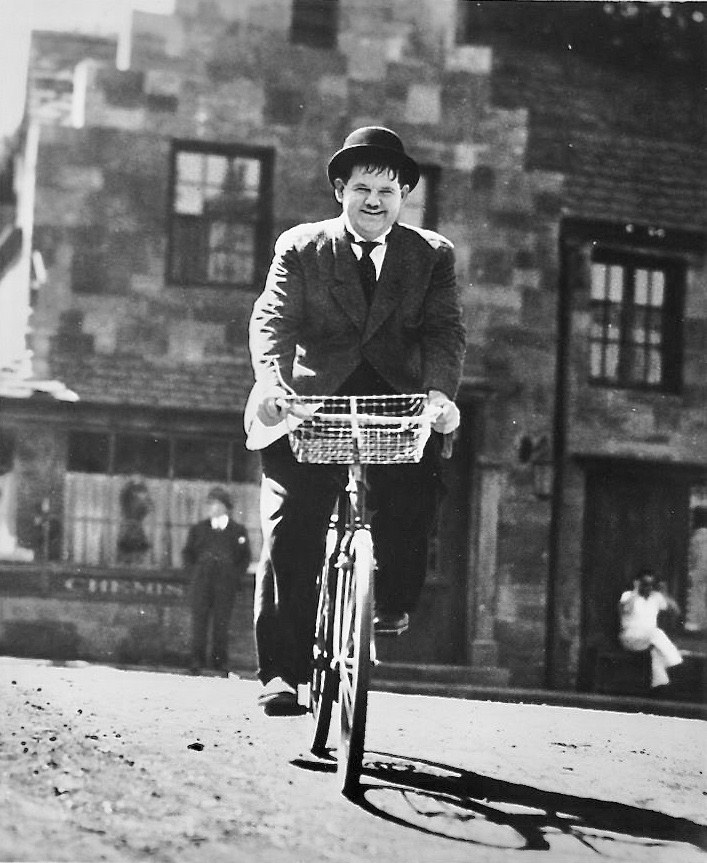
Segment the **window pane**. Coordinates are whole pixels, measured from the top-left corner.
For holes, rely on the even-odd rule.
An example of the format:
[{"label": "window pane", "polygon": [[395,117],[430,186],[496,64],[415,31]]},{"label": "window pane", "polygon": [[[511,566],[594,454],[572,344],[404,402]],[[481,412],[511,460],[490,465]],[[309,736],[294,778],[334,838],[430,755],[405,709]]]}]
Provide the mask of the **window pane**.
[{"label": "window pane", "polygon": [[238,197],[254,200],[259,196],[261,166],[259,160],[250,158],[237,157],[233,160],[229,177],[230,184],[229,189],[236,193]]},{"label": "window pane", "polygon": [[177,154],[177,184],[201,185],[203,180],[203,156],[198,153],[188,152],[182,151]]},{"label": "window pane", "polygon": [[203,211],[203,196],[201,191],[198,187],[182,185],[177,187],[176,191],[174,208],[176,213],[190,215],[200,215]]},{"label": "window pane", "polygon": [[642,269],[638,269],[635,273],[634,304],[643,306],[647,305],[649,301],[648,297],[649,271]]},{"label": "window pane", "polygon": [[109,435],[100,433],[72,431],[69,435],[68,442],[68,455],[67,468],[70,472],[93,473],[109,473],[109,456],[110,450]]},{"label": "window pane", "polygon": [[649,349],[647,358],[648,360],[647,376],[646,381],[651,384],[659,384],[662,380],[662,360],[661,351],[654,349]]},{"label": "window pane", "polygon": [[643,347],[639,346],[626,348],[627,364],[627,377],[630,382],[635,383],[640,383],[644,382],[646,377],[645,368],[646,355]]},{"label": "window pane", "polygon": [[601,310],[594,310],[594,314],[590,330],[590,337],[595,340],[601,339],[604,334],[603,315],[603,309]]},{"label": "window pane", "polygon": [[633,326],[629,332],[629,340],[636,344],[644,344],[647,339],[647,334],[646,323],[647,315],[645,309],[635,309],[633,315]]},{"label": "window pane", "polygon": [[224,185],[228,170],[229,164],[227,157],[216,155],[208,155],[206,158],[206,183],[208,196],[220,192]]},{"label": "window pane", "polygon": [[183,152],[177,154],[177,170],[174,206],[175,213],[197,215],[203,211],[203,158],[200,154]]},{"label": "window pane", "polygon": [[655,307],[662,307],[664,302],[665,273],[659,269],[652,272],[651,289],[650,304]]},{"label": "window pane", "polygon": [[647,334],[647,340],[652,344],[656,345],[662,343],[662,311],[653,310],[647,313],[647,322],[646,326]]},{"label": "window pane", "polygon": [[235,223],[215,222],[210,226],[209,243],[208,278],[209,282],[251,283],[254,272],[255,239],[253,226]]},{"label": "window pane", "polygon": [[121,474],[137,474],[150,477],[166,477],[169,472],[169,439],[149,435],[116,435],[114,473]]},{"label": "window pane", "polygon": [[618,341],[620,337],[621,315],[621,310],[620,306],[613,305],[613,306],[608,307],[606,317],[606,337],[613,341]]},{"label": "window pane", "polygon": [[591,298],[595,300],[603,300],[606,296],[607,266],[598,262],[591,265]]},{"label": "window pane", "polygon": [[618,344],[612,343],[605,346],[605,377],[611,380],[616,380],[618,376],[619,348]]},{"label": "window pane", "polygon": [[624,267],[613,265],[609,267],[609,299],[615,303],[620,303],[623,301],[624,279]]},{"label": "window pane", "polygon": [[178,478],[213,480],[223,482],[228,481],[228,466],[229,444],[227,440],[193,439],[176,439],[174,453],[174,476]]},{"label": "window pane", "polygon": [[591,376],[594,378],[602,378],[602,344],[597,342],[592,342],[590,346],[590,362]]}]

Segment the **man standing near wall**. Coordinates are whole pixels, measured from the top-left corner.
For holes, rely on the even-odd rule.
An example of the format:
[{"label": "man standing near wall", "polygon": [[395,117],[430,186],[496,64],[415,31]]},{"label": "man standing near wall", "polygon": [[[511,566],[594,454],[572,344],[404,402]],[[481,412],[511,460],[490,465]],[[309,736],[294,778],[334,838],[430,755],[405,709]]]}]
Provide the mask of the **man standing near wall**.
[{"label": "man standing near wall", "polygon": [[245,527],[231,519],[232,501],[226,489],[214,486],[209,492],[206,503],[207,518],[191,527],[183,553],[184,564],[193,570],[191,593],[192,611],[192,649],[191,672],[197,674],[207,665],[207,647],[211,628],[210,667],[219,672],[227,674],[229,626],[239,580],[245,573],[251,559],[250,547]]}]

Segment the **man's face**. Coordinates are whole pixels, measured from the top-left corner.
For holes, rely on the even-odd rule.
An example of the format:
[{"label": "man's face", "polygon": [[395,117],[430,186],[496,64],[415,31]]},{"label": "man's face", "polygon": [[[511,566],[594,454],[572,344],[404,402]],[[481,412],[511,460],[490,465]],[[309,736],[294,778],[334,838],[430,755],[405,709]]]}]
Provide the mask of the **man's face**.
[{"label": "man's face", "polygon": [[366,240],[373,240],[389,229],[397,219],[402,205],[407,197],[410,188],[406,185],[401,187],[398,180],[388,171],[368,171],[363,167],[355,167],[349,180],[345,184],[339,178],[335,182],[335,195],[354,230]]},{"label": "man's face", "polygon": [[217,518],[229,512],[221,500],[209,499],[207,502],[207,509],[208,519]]}]

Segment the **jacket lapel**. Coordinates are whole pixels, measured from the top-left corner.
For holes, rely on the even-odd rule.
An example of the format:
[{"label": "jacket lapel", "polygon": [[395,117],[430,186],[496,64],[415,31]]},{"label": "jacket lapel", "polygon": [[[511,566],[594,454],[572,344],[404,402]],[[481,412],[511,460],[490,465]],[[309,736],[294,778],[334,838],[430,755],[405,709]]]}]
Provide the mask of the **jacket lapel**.
[{"label": "jacket lapel", "polygon": [[363,341],[369,340],[401,301],[409,286],[410,280],[406,274],[407,264],[403,252],[403,236],[396,222],[389,235],[388,244],[381,271],[374,293],[372,302],[365,325],[363,336]]},{"label": "jacket lapel", "polygon": [[334,279],[330,287],[330,292],[335,301],[350,318],[359,331],[363,332],[369,310],[364,296],[359,277],[356,259],[349,242],[346,238],[343,218],[341,218],[332,239],[332,244],[334,259]]}]

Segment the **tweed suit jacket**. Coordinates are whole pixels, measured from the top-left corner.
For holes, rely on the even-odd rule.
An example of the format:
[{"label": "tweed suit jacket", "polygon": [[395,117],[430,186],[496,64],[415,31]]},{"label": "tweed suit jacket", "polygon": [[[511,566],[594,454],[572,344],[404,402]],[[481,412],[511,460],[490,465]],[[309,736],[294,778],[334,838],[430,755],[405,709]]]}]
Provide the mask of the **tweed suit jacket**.
[{"label": "tweed suit jacket", "polygon": [[283,380],[301,395],[334,394],[364,359],[398,392],[426,392],[434,388],[453,398],[459,385],[465,348],[465,333],[456,281],[452,243],[438,233],[396,223],[388,235],[386,252],[370,308],[366,301],[360,281],[356,258],[346,235],[343,217],[297,226],[280,235],[263,292],[255,302],[250,323],[250,347],[255,379],[244,417],[247,430],[263,394],[278,383],[276,363]]}]

